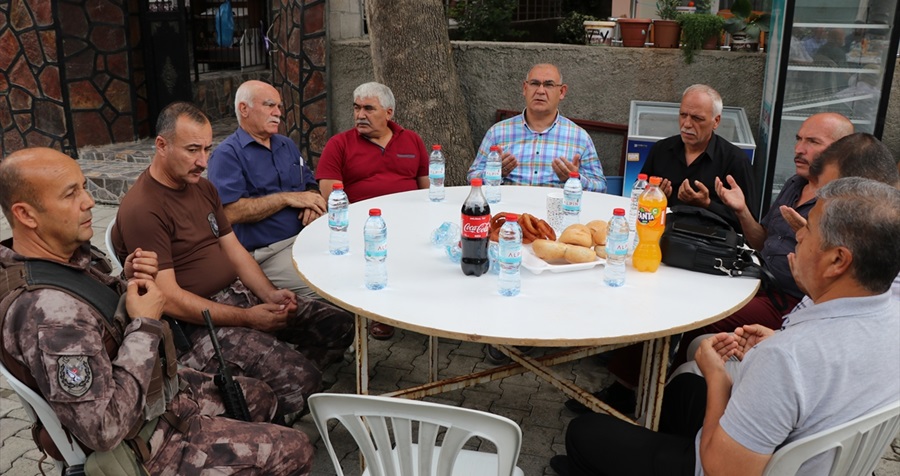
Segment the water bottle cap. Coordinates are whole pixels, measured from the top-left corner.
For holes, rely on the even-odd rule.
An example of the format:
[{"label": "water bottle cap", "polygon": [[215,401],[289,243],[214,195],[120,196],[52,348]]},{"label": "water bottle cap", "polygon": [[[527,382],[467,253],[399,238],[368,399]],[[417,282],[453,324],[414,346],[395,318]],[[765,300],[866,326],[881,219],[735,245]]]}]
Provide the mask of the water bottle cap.
[{"label": "water bottle cap", "polygon": [[616,216],[625,216],[626,213],[624,208],[615,208],[613,212],[613,215]]},{"label": "water bottle cap", "polygon": [[472,178],[470,184],[474,187],[479,187],[483,185],[483,182],[481,178]]},{"label": "water bottle cap", "polygon": [[649,183],[653,185],[658,185],[661,183],[662,179],[662,178],[657,176],[653,176],[649,178]]},{"label": "water bottle cap", "polygon": [[342,182],[335,182],[337,183],[333,184],[333,190],[343,190],[344,188]]},{"label": "water bottle cap", "polygon": [[569,175],[570,178],[579,178],[579,173],[576,171],[572,171],[574,172],[570,172]]},{"label": "water bottle cap", "polygon": [[377,208],[373,208],[369,210],[369,216],[381,216],[381,210]]},{"label": "water bottle cap", "polygon": [[642,174],[638,174],[638,180],[641,180],[646,181],[648,178],[647,174],[646,174],[640,173]]},{"label": "water bottle cap", "polygon": [[494,146],[490,146],[490,151],[495,151],[499,152],[501,151],[501,147],[496,145],[492,145]]},{"label": "water bottle cap", "polygon": [[442,149],[441,145],[437,144],[435,144],[432,146],[432,150],[440,150]]},{"label": "water bottle cap", "polygon": [[505,217],[507,222],[517,222],[518,220],[518,215],[514,213],[506,213]]}]

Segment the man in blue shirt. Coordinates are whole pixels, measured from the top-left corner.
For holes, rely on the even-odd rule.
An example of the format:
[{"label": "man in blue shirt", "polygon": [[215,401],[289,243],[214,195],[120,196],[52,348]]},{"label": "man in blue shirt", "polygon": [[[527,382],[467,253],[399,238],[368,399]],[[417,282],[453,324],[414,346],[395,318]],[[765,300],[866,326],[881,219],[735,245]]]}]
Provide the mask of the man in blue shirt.
[{"label": "man in blue shirt", "polygon": [[560,114],[558,108],[560,101],[565,98],[567,88],[557,67],[551,64],[537,64],[530,70],[522,87],[526,107],[522,114],[497,123],[488,130],[478,150],[476,157],[467,174],[467,179],[482,177],[491,146],[501,146],[503,184],[562,187],[568,178],[570,172],[579,172],[584,191],[605,192],[607,187],[601,164],[591,138],[582,128]]},{"label": "man in blue shirt", "polygon": [[295,238],[302,228],[326,212],[326,202],[320,194],[313,174],[305,164],[295,143],[288,137],[278,134],[282,103],[280,95],[274,87],[261,81],[247,81],[238,88],[235,97],[235,111],[240,127],[214,150],[209,162],[208,177],[217,189],[229,220],[239,241],[254,257],[266,275],[276,287],[289,289],[298,295],[313,298],[318,297],[300,278],[293,265],[292,248]]}]

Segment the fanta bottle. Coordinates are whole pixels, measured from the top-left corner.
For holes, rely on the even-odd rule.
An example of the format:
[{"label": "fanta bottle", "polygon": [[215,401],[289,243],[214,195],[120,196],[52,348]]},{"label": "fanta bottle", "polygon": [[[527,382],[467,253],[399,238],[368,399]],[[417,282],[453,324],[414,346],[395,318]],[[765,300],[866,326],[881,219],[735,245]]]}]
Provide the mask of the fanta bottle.
[{"label": "fanta bottle", "polygon": [[661,260],[661,253],[659,242],[665,228],[665,222],[667,203],[667,197],[659,187],[662,179],[655,176],[650,178],[649,185],[639,197],[638,202],[638,210],[636,224],[636,230],[639,242],[633,254],[632,262],[635,269],[644,272],[655,272],[659,267]]}]

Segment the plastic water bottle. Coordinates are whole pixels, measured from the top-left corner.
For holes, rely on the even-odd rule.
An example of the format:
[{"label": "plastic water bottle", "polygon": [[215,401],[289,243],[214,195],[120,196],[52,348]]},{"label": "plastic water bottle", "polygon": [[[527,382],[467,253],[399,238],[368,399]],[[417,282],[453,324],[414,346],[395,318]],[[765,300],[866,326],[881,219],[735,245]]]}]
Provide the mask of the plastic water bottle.
[{"label": "plastic water bottle", "polygon": [[445,250],[450,261],[457,264],[460,264],[462,258],[462,254],[461,241],[457,240],[454,244],[448,245],[446,246]]},{"label": "plastic water bottle", "polygon": [[445,221],[431,233],[431,242],[433,246],[444,246],[458,243],[460,238],[460,230],[459,225],[453,222]]},{"label": "plastic water bottle", "polygon": [[364,228],[365,252],[366,265],[365,268],[365,284],[368,289],[373,290],[383,289],[387,284],[387,269],[386,265],[387,247],[387,230],[386,225],[381,216],[381,209],[374,208],[369,210],[369,217],[366,222]]},{"label": "plastic water bottle", "polygon": [[331,194],[328,199],[328,222],[330,230],[329,249],[330,253],[334,255],[342,255],[348,253],[349,249],[349,245],[348,224],[349,224],[348,211],[349,202],[341,181],[334,184]]},{"label": "plastic water bottle", "polygon": [[441,149],[440,145],[436,144],[432,146],[432,151],[429,157],[429,199],[433,202],[439,202],[444,200],[445,196],[444,182],[445,174],[445,167],[446,161]]},{"label": "plastic water bottle", "polygon": [[504,296],[514,296],[519,294],[521,286],[520,266],[522,258],[522,231],[517,222],[518,218],[517,214],[507,213],[506,221],[502,226],[499,233],[499,252],[498,261],[499,265],[498,292]]},{"label": "plastic water bottle", "polygon": [[629,245],[629,228],[628,223],[625,217],[626,214],[624,208],[615,208],[612,219],[608,222],[608,230],[606,248],[607,255],[603,279],[605,284],[612,287],[618,287],[624,285],[626,276],[625,261],[628,253]]},{"label": "plastic water bottle", "polygon": [[638,238],[636,232],[636,224],[638,208],[638,201],[640,196],[648,185],[648,178],[646,174],[641,173],[635,182],[631,192],[630,206],[627,217],[627,221],[629,226],[629,231],[631,236],[630,240],[631,244],[628,254],[631,255],[638,242]]},{"label": "plastic water bottle", "polygon": [[490,147],[490,151],[487,158],[484,174],[484,193],[488,203],[498,203],[501,199],[501,192],[500,187],[502,180],[501,148],[495,145]]},{"label": "plastic water bottle", "polygon": [[578,172],[570,172],[569,178],[566,182],[563,191],[563,217],[562,230],[573,224],[580,223],[581,202],[583,191]]}]

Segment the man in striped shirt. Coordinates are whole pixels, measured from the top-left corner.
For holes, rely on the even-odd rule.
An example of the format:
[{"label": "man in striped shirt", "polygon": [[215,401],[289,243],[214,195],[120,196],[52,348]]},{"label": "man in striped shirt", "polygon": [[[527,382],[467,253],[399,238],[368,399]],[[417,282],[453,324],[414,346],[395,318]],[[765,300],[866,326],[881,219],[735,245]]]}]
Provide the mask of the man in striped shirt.
[{"label": "man in striped shirt", "polygon": [[485,135],[474,161],[467,174],[467,178],[482,177],[490,147],[496,145],[502,148],[502,175],[504,184],[562,187],[573,170],[579,172],[584,191],[605,192],[607,187],[601,164],[592,140],[585,130],[560,114],[558,108],[559,102],[566,96],[567,88],[557,67],[551,64],[539,64],[532,67],[522,85],[527,108],[521,114],[493,125]]}]

